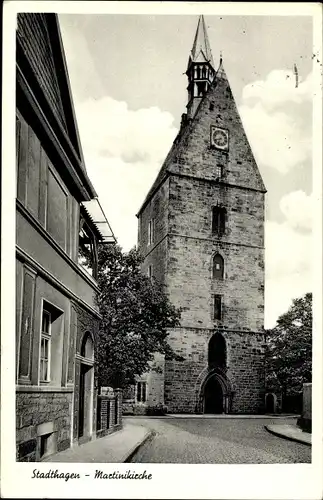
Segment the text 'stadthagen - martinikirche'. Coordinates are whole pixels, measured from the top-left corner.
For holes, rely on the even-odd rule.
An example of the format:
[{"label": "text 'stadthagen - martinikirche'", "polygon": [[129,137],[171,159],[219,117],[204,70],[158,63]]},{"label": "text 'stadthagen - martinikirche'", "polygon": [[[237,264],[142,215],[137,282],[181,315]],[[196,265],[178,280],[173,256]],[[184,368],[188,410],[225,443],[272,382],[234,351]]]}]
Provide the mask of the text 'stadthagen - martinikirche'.
[{"label": "text 'stadthagen - martinikirche'", "polygon": [[150,189],[138,214],[139,228],[139,248],[145,257],[143,271],[162,283],[172,303],[182,309],[181,325],[170,332],[169,341],[174,350],[183,357],[183,362],[156,357],[156,363],[162,369],[162,373],[153,371],[143,377],[137,385],[145,387],[144,404],[152,406],[163,403],[169,412],[208,413],[257,413],[263,411],[264,393],[264,206],[266,190],[244,130],[221,58],[217,70],[214,63],[203,16],[200,16],[186,72],[188,79],[188,95],[187,112],[183,115],[180,129],[155,181]]}]

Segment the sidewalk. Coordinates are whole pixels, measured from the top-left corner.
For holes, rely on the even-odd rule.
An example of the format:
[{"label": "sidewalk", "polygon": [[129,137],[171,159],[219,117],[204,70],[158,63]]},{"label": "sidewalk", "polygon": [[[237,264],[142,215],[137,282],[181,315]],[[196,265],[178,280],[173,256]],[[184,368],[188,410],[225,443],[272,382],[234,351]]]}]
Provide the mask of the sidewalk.
[{"label": "sidewalk", "polygon": [[45,462],[76,463],[120,463],[127,462],[135,452],[152,434],[146,427],[125,423],[123,429],[105,437],[94,440],[79,446],[75,446],[64,451],[51,456],[44,460]]},{"label": "sidewalk", "polygon": [[311,433],[304,432],[299,428],[295,425],[281,424],[274,424],[270,425],[266,425],[264,426],[267,431],[279,437],[311,446],[312,437]]}]

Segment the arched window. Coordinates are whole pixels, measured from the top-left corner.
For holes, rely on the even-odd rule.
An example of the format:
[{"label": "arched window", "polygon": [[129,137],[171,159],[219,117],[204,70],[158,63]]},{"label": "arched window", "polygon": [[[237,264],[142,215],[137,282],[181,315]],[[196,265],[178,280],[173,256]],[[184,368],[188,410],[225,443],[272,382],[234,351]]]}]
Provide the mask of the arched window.
[{"label": "arched window", "polygon": [[219,367],[224,368],[226,365],[226,343],[224,338],[221,333],[215,333],[211,338],[209,343],[208,354],[208,363],[209,367]]},{"label": "arched window", "polygon": [[90,359],[94,359],[94,347],[92,338],[89,332],[85,332],[82,342],[80,353],[83,357]]},{"label": "arched window", "polygon": [[220,279],[222,280],[224,276],[224,261],[223,257],[219,254],[216,254],[213,259],[212,274],[213,278],[216,279]]}]

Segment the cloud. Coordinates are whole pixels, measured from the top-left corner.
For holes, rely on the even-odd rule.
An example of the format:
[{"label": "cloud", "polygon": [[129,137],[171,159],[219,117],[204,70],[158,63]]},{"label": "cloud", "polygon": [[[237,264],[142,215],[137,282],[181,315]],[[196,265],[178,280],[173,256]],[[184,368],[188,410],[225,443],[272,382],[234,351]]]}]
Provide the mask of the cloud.
[{"label": "cloud", "polygon": [[[300,297],[313,290],[312,279],[312,240],[313,194],[307,195],[303,190],[297,190],[284,195],[279,202],[279,206],[285,217],[285,221],[281,223],[273,221],[267,221],[265,227],[265,260],[266,266],[265,277],[265,327],[270,328],[274,326],[278,317],[289,309],[292,303],[292,299]],[[307,230],[307,232],[300,231],[300,229]]]},{"label": "cloud", "polygon": [[173,124],[173,117],[170,113],[161,111],[158,107],[153,107],[134,111],[129,109],[126,102],[118,101],[110,97],[105,97],[99,100],[89,99],[79,104],[77,113],[79,126],[84,136],[83,143],[85,149],[94,151],[105,157],[119,158],[128,163],[161,161],[165,155],[166,150],[172,142],[177,131]]},{"label": "cloud", "polygon": [[[265,80],[259,80],[249,84],[244,87],[242,96],[244,101],[252,101],[261,102],[268,110],[278,106],[289,102],[296,103],[300,103],[311,100],[313,96],[313,76],[311,72],[303,82],[300,77],[296,76],[294,72],[290,71],[276,69],[270,72]],[[296,77],[299,81],[296,83]]]},{"label": "cloud", "polygon": [[252,146],[257,161],[260,166],[264,166],[272,168],[284,174],[288,173],[294,167],[303,163],[309,158],[311,151],[311,140],[308,131],[304,129],[295,117],[282,111],[269,112],[260,101],[253,106],[243,105],[239,108],[246,132]]},{"label": "cloud", "polygon": [[293,298],[299,297],[312,290],[312,271],[311,267],[312,247],[312,237],[311,233],[301,233],[297,231],[291,226],[290,221],[295,220],[294,216],[289,215],[289,219],[283,223],[279,223],[272,221],[266,222],[265,231],[265,322],[266,329],[274,326],[276,320],[279,315],[287,311],[291,304]]},{"label": "cloud", "polygon": [[118,101],[110,97],[105,97],[97,100],[89,99],[76,104],[76,113],[85,160],[88,173],[99,196],[101,203],[119,243],[127,250],[134,246],[137,241],[137,220],[135,216],[160,168],[163,161],[178,131],[173,125],[173,118],[170,113],[162,111],[156,107],[134,110],[129,109],[126,102]]},{"label": "cloud", "polygon": [[299,190],[287,194],[282,197],[280,201],[280,208],[282,212],[285,216],[289,225],[293,228],[298,229],[303,229],[312,230],[313,204],[313,195],[307,195],[303,190]]},{"label": "cloud", "polygon": [[[245,129],[261,172],[268,168],[281,174],[287,174],[297,167],[309,162],[311,157],[311,111],[310,104],[313,93],[312,73],[302,80],[301,75],[297,86],[294,72],[277,69],[269,73],[265,79],[250,83],[243,89],[242,104],[239,109]],[[284,222],[266,221],[265,228],[265,327],[269,328],[274,326],[278,317],[290,307],[293,299],[299,297],[312,290],[311,260],[312,254],[312,211],[313,197],[300,189],[286,194],[278,201],[275,197],[275,193],[268,192],[268,204],[279,203],[280,210],[285,217]]]},{"label": "cloud", "polygon": [[297,166],[310,159],[312,146],[311,135],[311,110],[301,112],[298,105],[310,101],[312,94],[312,73],[295,89],[295,75],[291,72],[280,70],[273,70],[265,80],[256,81],[244,87],[242,95],[242,104],[239,109],[246,132],[251,144],[257,161],[260,167],[267,167],[272,168],[283,174],[287,173]]}]

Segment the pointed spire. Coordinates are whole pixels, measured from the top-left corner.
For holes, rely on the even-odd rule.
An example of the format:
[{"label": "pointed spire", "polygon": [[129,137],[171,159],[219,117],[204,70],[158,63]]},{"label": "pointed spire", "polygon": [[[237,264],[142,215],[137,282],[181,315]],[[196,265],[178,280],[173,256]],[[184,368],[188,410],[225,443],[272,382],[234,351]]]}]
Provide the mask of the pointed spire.
[{"label": "pointed spire", "polygon": [[194,62],[209,62],[214,68],[214,64],[211,50],[209,41],[206,27],[203,15],[200,15],[197,28],[191,53],[191,60]]}]

